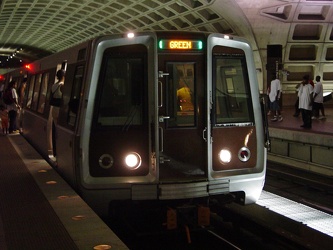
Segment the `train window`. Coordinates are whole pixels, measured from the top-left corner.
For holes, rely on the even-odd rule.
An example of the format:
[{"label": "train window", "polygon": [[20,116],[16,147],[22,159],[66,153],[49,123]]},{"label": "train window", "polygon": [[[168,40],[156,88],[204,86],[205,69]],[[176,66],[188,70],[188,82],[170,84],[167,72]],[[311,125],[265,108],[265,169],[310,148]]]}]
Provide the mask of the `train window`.
[{"label": "train window", "polygon": [[35,82],[35,76],[37,75],[33,75],[30,77],[29,86],[28,94],[26,107],[29,108],[31,108],[32,99],[33,95],[33,91]]},{"label": "train window", "polygon": [[25,107],[24,106],[26,102],[27,90],[26,86],[27,88],[27,79],[25,76],[20,83],[19,87],[18,88],[19,103],[21,107]]},{"label": "train window", "polygon": [[195,82],[194,63],[167,63],[168,74],[169,73],[167,86],[168,90],[167,92],[168,94],[167,98],[168,102],[167,105],[168,109],[167,113],[170,115],[170,119],[168,119],[168,127],[174,127],[195,126]]},{"label": "train window", "polygon": [[42,79],[40,91],[39,90],[38,107],[37,112],[42,113],[44,113],[45,105],[47,90],[49,79],[49,73],[44,73]]},{"label": "train window", "polygon": [[38,100],[39,94],[41,83],[42,78],[42,74],[38,74],[35,81],[35,84],[33,92],[31,107],[32,110],[37,110]]},{"label": "train window", "polygon": [[214,100],[215,125],[220,126],[226,123],[249,122],[253,121],[251,107],[251,99],[249,82],[246,65],[245,58],[242,54],[238,56],[215,56],[214,59],[213,80]]},{"label": "train window", "polygon": [[[114,47],[105,52],[101,70],[99,83],[102,84],[100,101],[98,113],[98,125],[103,126],[120,126],[126,129],[132,125],[142,125],[143,121],[143,106],[144,102],[143,98],[145,74],[144,65],[144,56],[130,53],[120,53],[122,56],[118,54],[120,48]],[[144,48],[144,52],[146,53],[146,48]]]},{"label": "train window", "polygon": [[84,67],[82,66],[78,66],[80,67],[77,67],[74,78],[74,80],[72,88],[71,96],[70,100],[68,104],[69,108],[68,118],[67,119],[67,123],[72,126],[75,126],[77,115],[77,113],[79,106],[81,95],[81,90],[83,78],[83,73]]}]

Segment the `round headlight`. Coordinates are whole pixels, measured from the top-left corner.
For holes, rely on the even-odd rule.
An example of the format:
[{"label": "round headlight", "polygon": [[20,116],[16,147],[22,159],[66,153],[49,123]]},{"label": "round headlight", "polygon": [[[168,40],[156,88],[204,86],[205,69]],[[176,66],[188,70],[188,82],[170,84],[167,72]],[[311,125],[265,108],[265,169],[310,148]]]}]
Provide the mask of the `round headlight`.
[{"label": "round headlight", "polygon": [[219,160],[220,162],[226,164],[224,163],[229,163],[231,160],[231,153],[230,151],[226,149],[222,149],[219,154],[219,156],[218,154]]},{"label": "round headlight", "polygon": [[139,168],[141,165],[141,159],[140,155],[134,152],[130,153],[125,157],[125,163],[127,167],[134,170],[135,169]]}]

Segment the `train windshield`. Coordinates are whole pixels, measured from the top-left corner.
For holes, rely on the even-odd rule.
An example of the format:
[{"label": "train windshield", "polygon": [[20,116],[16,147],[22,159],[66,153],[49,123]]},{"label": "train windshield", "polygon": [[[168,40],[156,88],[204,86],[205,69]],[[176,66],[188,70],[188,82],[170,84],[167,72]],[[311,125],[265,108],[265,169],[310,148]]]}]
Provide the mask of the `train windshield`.
[{"label": "train windshield", "polygon": [[99,80],[101,84],[101,95],[99,107],[98,122],[97,120],[99,126],[121,126],[125,128],[134,125],[143,125],[143,111],[144,73],[144,56],[130,54],[127,58],[124,54],[120,57],[118,52],[123,49],[115,47],[107,50],[104,54],[102,69]]},{"label": "train windshield", "polygon": [[232,56],[228,55],[220,55],[214,57],[213,82],[214,96],[214,100],[215,126],[223,126],[231,123],[253,123],[253,116],[249,82],[246,65],[245,56],[241,55],[236,55]]}]

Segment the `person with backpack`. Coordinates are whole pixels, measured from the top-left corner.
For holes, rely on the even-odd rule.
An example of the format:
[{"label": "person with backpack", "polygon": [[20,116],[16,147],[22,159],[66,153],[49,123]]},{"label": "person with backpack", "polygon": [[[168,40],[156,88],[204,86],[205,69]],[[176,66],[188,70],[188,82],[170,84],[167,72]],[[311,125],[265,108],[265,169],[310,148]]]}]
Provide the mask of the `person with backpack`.
[{"label": "person with backpack", "polygon": [[18,97],[16,89],[17,85],[17,82],[14,80],[12,80],[8,85],[7,89],[5,90],[3,98],[5,103],[6,103],[8,112],[9,120],[9,134],[14,133],[12,132],[17,132],[16,122],[17,118],[17,113],[20,108],[19,104],[18,103]]}]

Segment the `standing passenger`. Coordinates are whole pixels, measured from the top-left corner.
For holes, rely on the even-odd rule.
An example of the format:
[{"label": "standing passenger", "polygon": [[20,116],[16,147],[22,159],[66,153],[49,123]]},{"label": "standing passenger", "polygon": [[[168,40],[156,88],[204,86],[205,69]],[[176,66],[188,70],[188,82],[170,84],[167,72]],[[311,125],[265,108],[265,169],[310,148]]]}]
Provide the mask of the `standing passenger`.
[{"label": "standing passenger", "polygon": [[[62,70],[58,70],[56,74],[57,78],[57,82],[56,82],[52,85],[51,92],[51,96],[53,96],[53,98],[61,101],[62,97],[62,88],[64,84],[65,75],[65,71],[61,69]],[[53,121],[57,126],[59,113],[60,107],[60,102],[56,103],[58,104],[49,103],[52,107],[52,115]]]},{"label": "standing passenger", "polygon": [[276,76],[274,73],[271,83],[269,97],[271,104],[271,112],[272,110],[274,114],[274,118],[270,120],[273,121],[282,121],[283,119],[283,117],[281,115],[280,107],[279,105],[279,101],[281,94],[281,84],[279,78],[278,80]]},{"label": "standing passenger", "polygon": [[[18,90],[18,98],[20,107],[22,108],[23,106],[24,99],[26,87],[27,85],[27,78],[24,78],[23,81],[20,86]],[[21,108],[18,113],[18,118],[17,118],[19,126],[20,131],[22,132],[22,114],[23,110]]]},{"label": "standing passenger", "polygon": [[299,94],[299,107],[301,111],[303,123],[304,124],[300,127],[307,128],[311,128],[312,124],[311,116],[312,112],[313,91],[313,88],[309,81],[309,75],[304,75],[302,85],[300,86],[298,96]]},{"label": "standing passenger", "polygon": [[[323,87],[321,81],[320,83],[321,78],[320,76],[316,76],[316,83],[314,87],[313,94],[313,115],[312,119],[325,119],[325,113],[323,103]],[[321,111],[322,115],[320,118],[319,114],[319,110]]]},{"label": "standing passenger", "polygon": [[56,74],[57,78],[57,82],[56,82],[52,85],[51,92],[51,100],[58,100],[58,102],[54,103],[50,102],[51,107],[52,121],[52,140],[53,156],[56,156],[56,125],[58,124],[58,120],[60,108],[60,106],[62,98],[62,88],[64,84],[65,75],[65,71],[61,69],[62,70],[58,70]]},{"label": "standing passenger", "polygon": [[6,91],[11,91],[13,102],[12,104],[7,105],[7,108],[9,116],[9,134],[13,133],[14,132],[18,132],[17,129],[17,113],[20,108],[19,104],[18,103],[18,97],[16,89],[16,86],[17,84],[15,80],[12,80],[8,85],[8,89],[7,87]]}]

